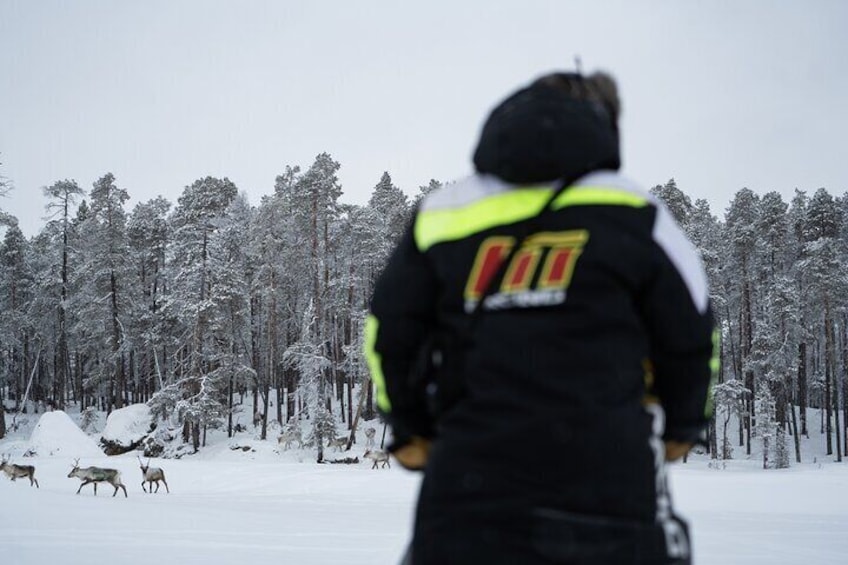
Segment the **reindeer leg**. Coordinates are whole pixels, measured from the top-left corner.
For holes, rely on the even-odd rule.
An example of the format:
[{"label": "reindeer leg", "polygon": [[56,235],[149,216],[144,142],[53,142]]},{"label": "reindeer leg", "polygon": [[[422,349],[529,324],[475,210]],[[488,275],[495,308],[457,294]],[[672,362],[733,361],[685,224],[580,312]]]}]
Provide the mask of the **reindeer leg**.
[{"label": "reindeer leg", "polygon": [[169,488],[167,484],[167,483],[163,477],[162,482],[165,484],[166,488],[166,492],[169,493]]},{"label": "reindeer leg", "polygon": [[142,481],[141,485],[143,489],[143,490],[146,494],[147,491],[145,487],[145,481]]},{"label": "reindeer leg", "polygon": [[97,481],[93,481],[94,493],[96,497],[97,491]]},{"label": "reindeer leg", "polygon": [[[125,498],[128,498],[127,492],[125,487],[122,483],[120,486],[122,488],[125,495]],[[116,491],[117,493],[117,488]]]}]

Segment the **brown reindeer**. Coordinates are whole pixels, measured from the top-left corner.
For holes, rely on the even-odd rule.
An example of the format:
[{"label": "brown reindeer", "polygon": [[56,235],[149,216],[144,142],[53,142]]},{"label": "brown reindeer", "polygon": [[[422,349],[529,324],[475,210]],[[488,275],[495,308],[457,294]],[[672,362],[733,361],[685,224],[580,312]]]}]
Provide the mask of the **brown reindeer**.
[{"label": "brown reindeer", "polygon": [[[144,491],[146,492],[153,493],[153,483],[156,482],[156,492],[158,492],[160,486],[159,481],[165,484],[167,494],[169,492],[169,488],[165,478],[163,470],[160,468],[150,468],[150,460],[148,459],[147,464],[144,464],[141,459],[137,456],[139,460],[141,470],[143,474],[143,480],[141,484]],[[148,483],[150,490],[148,491],[145,487],[145,483]]]},{"label": "brown reindeer", "polygon": [[30,465],[24,465],[10,464],[4,456],[0,462],[0,471],[4,472],[13,482],[18,478],[24,477],[29,478],[31,487],[34,484],[36,488],[40,488],[37,481],[34,476],[35,471],[35,467]]},{"label": "brown reindeer", "polygon": [[76,459],[72,471],[68,474],[68,478],[78,477],[82,482],[76,494],[80,493],[82,487],[88,484],[93,484],[95,497],[97,492],[97,483],[102,482],[109,482],[114,488],[113,498],[117,493],[119,488],[123,489],[126,498],[127,492],[125,487],[121,481],[121,475],[119,470],[95,467],[79,468],[79,459]]}]

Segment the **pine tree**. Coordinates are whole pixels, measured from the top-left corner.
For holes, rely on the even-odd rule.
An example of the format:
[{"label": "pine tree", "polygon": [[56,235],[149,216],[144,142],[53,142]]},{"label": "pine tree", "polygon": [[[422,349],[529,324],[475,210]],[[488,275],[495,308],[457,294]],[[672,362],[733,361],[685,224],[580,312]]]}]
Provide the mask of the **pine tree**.
[{"label": "pine tree", "polygon": [[78,298],[77,302],[78,323],[87,326],[86,330],[92,337],[88,343],[92,355],[100,355],[98,371],[102,376],[106,386],[109,410],[124,407],[127,390],[127,361],[129,350],[124,329],[129,325],[129,305],[131,301],[127,259],[125,202],[130,198],[127,191],[116,186],[114,177],[110,172],[95,182],[90,195],[90,203],[86,217],[79,226],[80,238],[81,265],[78,271]]},{"label": "pine tree", "polygon": [[288,347],[283,356],[283,363],[298,372],[303,383],[306,407],[312,419],[312,429],[308,439],[317,449],[317,463],[324,461],[324,441],[335,437],[335,423],[326,407],[328,398],[326,385],[325,372],[330,366],[331,362],[317,333],[317,319],[315,311],[311,303],[304,312],[299,341]]},{"label": "pine tree", "polygon": [[[845,294],[846,284],[839,254],[837,239],[842,219],[840,211],[827,191],[819,188],[810,201],[802,231],[805,241],[805,259],[800,266],[806,277],[808,291],[817,305],[815,316],[821,321],[821,334],[825,345],[823,359],[825,431],[828,456],[833,453],[833,418],[839,419],[839,412],[834,410],[836,375],[836,349],[835,326],[838,312],[837,297]],[[837,440],[837,458],[841,460],[841,446]]]},{"label": "pine tree", "polygon": [[[17,410],[26,380],[26,360],[25,345],[32,330],[27,313],[27,306],[32,298],[33,274],[28,260],[29,246],[17,223],[13,222],[7,227],[0,249],[0,310],[3,314],[0,318],[0,349],[3,353],[0,357],[0,390],[13,391]],[[4,394],[0,392],[0,400]]]},{"label": "pine tree", "polygon": [[[247,346],[249,342],[249,305],[251,270],[247,254],[249,229],[253,214],[245,197],[239,194],[231,203],[219,228],[210,239],[211,267],[210,271],[211,277],[209,299],[214,306],[210,320],[215,343],[220,344],[209,357],[212,370],[206,377],[219,395],[208,402],[212,409],[202,415],[202,424],[204,428],[204,446],[206,426],[219,426],[220,409],[212,404],[226,398],[226,407],[228,434],[232,436],[233,395],[236,388],[255,382],[255,370],[251,367],[250,352]],[[267,420],[263,422],[262,439],[266,437]]]},{"label": "pine tree", "polygon": [[657,185],[650,189],[650,192],[662,200],[671,213],[677,223],[684,231],[688,233],[688,227],[693,208],[690,198],[677,187],[676,182],[672,177],[665,185]]},{"label": "pine tree", "polygon": [[178,419],[183,425],[183,440],[191,443],[196,451],[201,443],[201,428],[221,418],[227,411],[219,404],[225,393],[209,375],[215,369],[212,365],[218,353],[219,344],[214,340],[212,329],[215,305],[210,297],[212,278],[212,259],[210,253],[210,241],[221,225],[228,208],[237,194],[237,187],[230,180],[206,177],[185,188],[172,217],[173,232],[172,259],[170,266],[171,291],[162,303],[165,315],[172,320],[180,338],[174,343],[176,359],[174,366],[181,397],[176,406]]},{"label": "pine tree", "polygon": [[165,275],[166,252],[171,236],[171,229],[167,217],[172,204],[161,196],[152,200],[136,205],[127,222],[128,267],[135,298],[131,305],[130,324],[129,330],[134,344],[135,364],[140,401],[147,401],[154,391],[163,387],[167,378],[168,340],[166,336],[166,322],[162,310],[163,297],[167,290],[167,281]]},{"label": "pine tree", "polygon": [[755,405],[753,400],[757,393],[753,368],[749,361],[753,352],[754,328],[755,292],[754,277],[757,270],[756,263],[756,249],[757,239],[756,226],[758,214],[759,197],[749,189],[745,188],[737,192],[727,212],[725,220],[726,237],[730,247],[731,270],[728,300],[728,311],[739,312],[737,320],[731,320],[731,327],[735,326],[737,330],[735,339],[739,362],[735,367],[738,374],[744,375],[745,386],[754,396],[747,401],[747,416],[744,423],[747,434],[746,451],[750,456],[752,428],[755,424]]},{"label": "pine tree", "polygon": [[53,399],[58,408],[64,408],[65,391],[70,377],[70,361],[68,347],[68,324],[66,308],[69,301],[70,267],[69,263],[72,208],[77,198],[83,195],[83,191],[75,181],[63,180],[43,189],[48,199],[47,209],[56,225],[55,232],[59,239],[59,265],[60,285],[56,299],[57,326],[56,331],[56,347],[53,353],[53,366],[56,372],[53,381]]},{"label": "pine tree", "polygon": [[[0,197],[6,196],[12,189],[12,183],[4,175],[0,174]],[[0,226],[7,225],[7,226],[16,225],[17,221],[14,217],[7,213],[0,206]],[[0,165],[2,165],[1,161]]]}]

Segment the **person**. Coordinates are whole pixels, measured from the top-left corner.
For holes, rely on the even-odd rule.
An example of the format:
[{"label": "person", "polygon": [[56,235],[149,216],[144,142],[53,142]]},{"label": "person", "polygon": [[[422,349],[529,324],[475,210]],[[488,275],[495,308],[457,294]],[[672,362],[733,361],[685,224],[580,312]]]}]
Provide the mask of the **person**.
[{"label": "person", "polygon": [[378,408],[391,427],[394,439],[389,449],[405,468],[423,470],[409,559],[414,564],[629,564],[690,563],[691,546],[687,524],[674,514],[665,477],[665,461],[681,458],[702,435],[709,420],[713,325],[706,278],[698,255],[661,202],[620,174],[619,125],[620,103],[614,78],[603,72],[586,75],[566,72],[546,74],[506,98],[488,115],[474,154],[475,174],[425,196],[375,285],[365,329],[365,352],[375,385]]}]

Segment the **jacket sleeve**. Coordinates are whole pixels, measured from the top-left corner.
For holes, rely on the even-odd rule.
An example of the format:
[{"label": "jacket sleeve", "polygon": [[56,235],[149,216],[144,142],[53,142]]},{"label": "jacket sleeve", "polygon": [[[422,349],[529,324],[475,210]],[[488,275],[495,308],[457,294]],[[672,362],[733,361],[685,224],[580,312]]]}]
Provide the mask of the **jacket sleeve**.
[{"label": "jacket sleeve", "polygon": [[422,349],[435,325],[438,282],[435,273],[428,259],[415,245],[412,224],[390,256],[387,264],[376,283],[365,328],[365,355],[377,392],[377,405],[382,415],[392,427],[396,447],[404,444],[412,436],[433,437],[433,424],[428,407],[425,385],[412,378],[422,353]]},{"label": "jacket sleeve", "polygon": [[651,359],[654,379],[652,392],[658,399],[666,415],[664,439],[694,443],[699,440],[712,415],[712,388],[717,361],[714,357],[714,330],[706,276],[698,252],[676,224],[666,208],[660,203],[657,208],[653,232],[652,264],[653,272],[645,294],[644,315],[650,338]]}]

